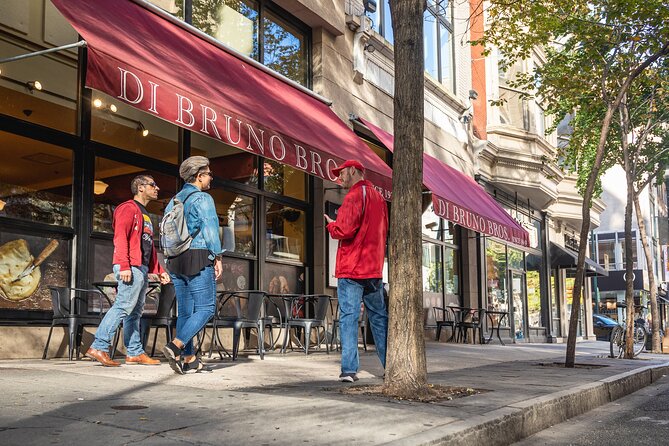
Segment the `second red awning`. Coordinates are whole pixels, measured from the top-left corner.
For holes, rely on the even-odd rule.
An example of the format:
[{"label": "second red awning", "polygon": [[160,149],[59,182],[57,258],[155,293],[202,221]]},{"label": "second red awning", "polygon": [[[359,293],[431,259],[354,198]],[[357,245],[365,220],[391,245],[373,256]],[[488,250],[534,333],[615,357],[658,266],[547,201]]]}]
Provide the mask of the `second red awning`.
[{"label": "second red awning", "polygon": [[[432,199],[435,213],[441,217],[466,228],[522,246],[529,247],[529,236],[526,230],[515,220],[479,185],[473,179],[431,156],[424,153],[423,158],[423,183],[432,193]],[[362,118],[358,118],[391,152],[394,148],[394,139],[393,135]]]},{"label": "second red awning", "polygon": [[88,44],[87,86],[102,91],[123,102],[184,128],[219,140],[225,143],[299,169],[307,173],[332,181],[331,169],[347,159],[359,159],[369,172],[368,176],[388,200],[390,193],[392,171],[346,125],[326,104],[234,54],[212,40],[154,7],[129,0],[51,0]]}]

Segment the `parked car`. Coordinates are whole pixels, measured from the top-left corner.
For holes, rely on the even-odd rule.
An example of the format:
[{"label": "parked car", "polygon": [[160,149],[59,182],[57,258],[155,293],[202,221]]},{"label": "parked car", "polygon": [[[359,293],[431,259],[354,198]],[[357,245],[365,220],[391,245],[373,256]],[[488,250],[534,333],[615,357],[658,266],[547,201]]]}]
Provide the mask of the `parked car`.
[{"label": "parked car", "polygon": [[610,339],[611,332],[615,326],[619,325],[618,322],[608,317],[598,314],[593,314],[593,327],[595,335],[597,340],[609,341]]}]

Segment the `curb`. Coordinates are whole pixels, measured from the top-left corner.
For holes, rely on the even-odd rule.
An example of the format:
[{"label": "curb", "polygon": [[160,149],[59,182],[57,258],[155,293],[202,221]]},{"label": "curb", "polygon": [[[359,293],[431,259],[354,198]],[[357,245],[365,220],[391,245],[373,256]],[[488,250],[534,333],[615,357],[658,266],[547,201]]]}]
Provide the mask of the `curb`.
[{"label": "curb", "polygon": [[545,429],[637,391],[653,383],[665,375],[669,374],[669,363],[653,366],[647,366],[566,390],[512,404],[480,416],[473,416],[465,420],[445,425],[385,444],[394,446],[407,445],[437,445],[478,446],[482,444],[491,445],[508,445]]}]

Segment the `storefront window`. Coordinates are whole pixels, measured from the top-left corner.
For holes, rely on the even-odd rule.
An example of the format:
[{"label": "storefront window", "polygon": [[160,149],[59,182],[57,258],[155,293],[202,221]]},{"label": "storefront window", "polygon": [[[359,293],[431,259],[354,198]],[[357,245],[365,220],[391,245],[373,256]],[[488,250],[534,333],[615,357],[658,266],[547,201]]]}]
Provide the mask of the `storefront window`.
[{"label": "storefront window", "polygon": [[266,206],[266,256],[269,258],[298,262],[304,262],[305,258],[305,245],[306,223],[305,212],[300,210],[276,203],[268,202]]},{"label": "storefront window", "polygon": [[422,222],[421,227],[423,235],[433,239],[440,240],[440,235],[441,229],[440,227],[441,219],[434,213],[432,204],[430,204],[428,208],[422,215]]},{"label": "storefront window", "polygon": [[255,218],[254,214],[255,206],[255,201],[253,198],[233,192],[220,189],[214,189],[209,192],[214,199],[221,227],[222,244],[226,252],[246,255],[255,256],[255,240],[254,236],[255,224]]},{"label": "storefront window", "polygon": [[542,300],[540,272],[541,270],[541,257],[527,254],[527,270],[526,277],[527,287],[528,317],[529,327],[536,328],[542,326],[541,313],[541,304]]},{"label": "storefront window", "polygon": [[192,143],[191,154],[208,157],[210,161],[210,168],[216,178],[232,181],[247,185],[258,186],[258,173],[257,169],[258,157],[251,153],[245,152],[216,140],[195,133],[191,133]]},{"label": "storefront window", "polygon": [[458,257],[459,250],[449,248],[445,248],[444,265],[444,285],[446,294],[452,296],[459,296],[459,255]]},{"label": "storefront window", "polygon": [[98,91],[93,91],[92,96],[91,137],[95,141],[174,164],[178,164],[178,148],[177,144],[178,132],[178,127],[170,123],[123,103],[118,100]]},{"label": "storefront window", "polygon": [[431,307],[443,305],[443,290],[444,286],[443,277],[443,263],[441,257],[441,253],[442,249],[440,245],[427,242],[423,242],[422,251],[422,267],[423,297],[424,325],[435,325],[434,315]]},{"label": "storefront window", "polygon": [[248,261],[224,256],[222,264],[222,275],[218,282],[217,291],[242,290],[253,289],[254,287],[251,275],[251,263]]},{"label": "storefront window", "polygon": [[306,200],[306,174],[301,171],[272,160],[264,159],[264,190],[297,199]]},{"label": "storefront window", "polygon": [[[38,56],[3,64],[0,79],[0,113],[43,126],[74,134],[76,129],[77,61],[77,49],[42,56]],[[8,38],[0,38],[0,54],[3,58],[21,55],[48,48],[77,42],[78,38],[76,32],[49,1],[30,0],[10,3],[0,14],[0,22],[1,34],[9,34]]]},{"label": "storefront window", "polygon": [[[566,278],[565,283],[566,310],[566,315],[568,320],[570,320],[571,316],[573,301],[574,286],[575,280],[574,278]],[[584,311],[583,301],[584,293],[582,289],[581,298],[580,309],[578,317],[577,336],[583,336],[583,309]]]},{"label": "storefront window", "polygon": [[560,300],[558,282],[556,279],[557,270],[552,270],[550,281],[552,293],[551,310],[551,320],[552,326],[551,327],[553,336],[561,336]]},{"label": "storefront window", "polygon": [[259,56],[258,47],[258,8],[256,2],[243,0],[193,0],[193,25],[197,28],[228,46],[249,57],[258,60]]},{"label": "storefront window", "polygon": [[2,147],[2,162],[0,162],[0,217],[6,217],[61,226],[71,226],[73,158],[72,151],[46,143],[3,132],[0,132],[0,147]]},{"label": "storefront window", "polygon": [[524,252],[513,248],[508,248],[508,268],[515,270],[524,270],[525,268],[524,256]]},{"label": "storefront window", "polygon": [[154,237],[157,241],[159,236],[158,229],[164,210],[168,202],[177,193],[177,178],[138,167],[96,156],[96,162],[95,178],[93,184],[94,199],[93,230],[97,232],[109,233],[113,232],[112,227],[113,212],[117,205],[133,197],[130,186],[133,179],[139,175],[147,175],[152,177],[160,189],[158,193],[158,200],[149,202],[146,207],[152,220],[154,228]]},{"label": "storefront window", "polygon": [[507,275],[506,246],[502,244],[486,238],[486,263],[488,299],[488,309],[496,311],[509,311],[507,292]]},{"label": "storefront window", "polygon": [[297,294],[305,292],[304,272],[304,268],[282,264],[267,262],[265,266],[263,281],[263,290],[267,290],[269,294]]}]

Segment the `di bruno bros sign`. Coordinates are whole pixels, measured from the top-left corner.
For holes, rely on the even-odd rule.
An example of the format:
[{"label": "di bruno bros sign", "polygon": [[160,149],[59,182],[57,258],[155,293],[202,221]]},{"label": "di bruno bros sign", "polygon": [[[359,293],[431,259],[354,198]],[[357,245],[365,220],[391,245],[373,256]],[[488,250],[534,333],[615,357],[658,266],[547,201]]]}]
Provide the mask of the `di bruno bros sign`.
[{"label": "di bruno bros sign", "polygon": [[[89,69],[87,83],[90,87],[103,91],[126,103],[162,119],[166,120],[186,129],[208,136],[240,149],[271,159],[327,180],[336,182],[337,178],[330,171],[345,161],[324,151],[315,149],[285,134],[276,131],[210,102],[206,99],[190,92],[186,92],[165,83],[135,68],[125,67],[107,56],[99,57],[91,50],[89,56]],[[368,178],[388,201],[391,196],[391,179],[368,170]]]}]

